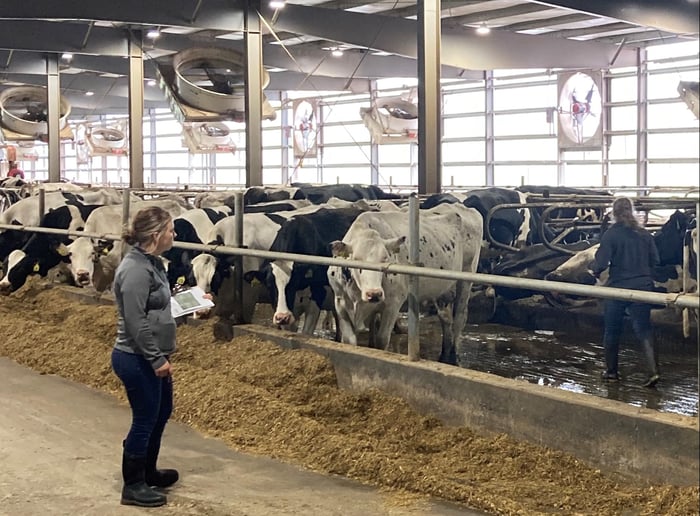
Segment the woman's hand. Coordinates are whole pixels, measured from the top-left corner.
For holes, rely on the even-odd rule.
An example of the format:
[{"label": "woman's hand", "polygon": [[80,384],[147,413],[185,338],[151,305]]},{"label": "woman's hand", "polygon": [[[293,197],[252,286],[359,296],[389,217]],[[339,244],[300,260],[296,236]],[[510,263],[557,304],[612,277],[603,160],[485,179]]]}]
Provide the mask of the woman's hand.
[{"label": "woman's hand", "polygon": [[202,297],[211,301],[213,301],[213,297],[211,293],[204,293]]},{"label": "woman's hand", "polygon": [[170,362],[166,361],[162,366],[155,370],[155,375],[162,378],[173,375],[172,374],[172,366]]}]

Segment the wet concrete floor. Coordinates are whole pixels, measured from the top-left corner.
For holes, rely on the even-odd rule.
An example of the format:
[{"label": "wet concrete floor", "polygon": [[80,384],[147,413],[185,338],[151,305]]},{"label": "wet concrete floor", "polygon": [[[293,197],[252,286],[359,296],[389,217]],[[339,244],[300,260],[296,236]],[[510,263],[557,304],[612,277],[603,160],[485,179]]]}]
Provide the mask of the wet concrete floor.
[{"label": "wet concrete floor", "polygon": [[[660,344],[659,349],[659,363],[662,379],[654,389],[641,386],[647,376],[641,354],[635,347],[622,343],[619,357],[621,382],[605,382],[599,377],[604,368],[604,354],[601,342],[593,342],[590,337],[570,333],[544,330],[530,330],[499,324],[485,323],[481,324],[468,324],[457,347],[458,364],[462,367],[513,379],[517,379],[548,387],[602,397],[639,407],[689,416],[698,416],[698,361],[697,348],[691,343],[680,345]],[[441,331],[436,317],[421,317],[420,327],[421,357],[436,361],[440,353]],[[267,305],[257,305],[254,323],[270,326],[272,312]],[[333,340],[334,328],[323,329],[320,324],[315,336]],[[407,335],[395,335],[391,339],[397,339],[400,353],[407,353]],[[360,343],[366,342],[367,334],[358,336]],[[404,314],[402,321],[405,328],[407,319]]]}]

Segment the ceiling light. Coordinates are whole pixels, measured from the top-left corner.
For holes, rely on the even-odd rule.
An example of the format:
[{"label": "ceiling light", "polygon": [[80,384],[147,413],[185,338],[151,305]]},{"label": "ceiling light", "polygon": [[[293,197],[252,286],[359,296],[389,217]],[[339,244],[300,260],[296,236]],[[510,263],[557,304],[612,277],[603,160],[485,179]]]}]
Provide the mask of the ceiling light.
[{"label": "ceiling light", "polygon": [[476,29],[476,33],[482,35],[489,34],[491,30],[485,21]]},{"label": "ceiling light", "polygon": [[338,57],[343,56],[344,53],[343,50],[336,48],[335,48],[331,50],[331,55],[335,57]]},{"label": "ceiling light", "polygon": [[150,86],[155,86],[156,84],[156,80],[154,79],[148,79],[147,81],[147,85]]},{"label": "ceiling light", "polygon": [[63,59],[67,61],[68,61],[72,60],[73,56],[73,54],[69,53],[63,53],[61,57]]},{"label": "ceiling light", "polygon": [[284,7],[286,3],[285,0],[271,0],[269,3],[269,7],[273,9],[280,9]]},{"label": "ceiling light", "polygon": [[150,39],[155,39],[159,37],[160,35],[160,31],[156,29],[151,29],[146,33],[146,37]]},{"label": "ceiling light", "polygon": [[94,92],[92,91],[86,91],[85,94],[87,96],[93,96],[94,94]]}]

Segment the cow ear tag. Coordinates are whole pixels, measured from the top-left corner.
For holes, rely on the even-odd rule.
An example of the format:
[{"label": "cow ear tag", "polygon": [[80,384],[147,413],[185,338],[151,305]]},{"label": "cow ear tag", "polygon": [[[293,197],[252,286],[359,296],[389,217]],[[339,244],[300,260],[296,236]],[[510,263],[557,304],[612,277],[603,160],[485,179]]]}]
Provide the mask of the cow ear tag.
[{"label": "cow ear tag", "polygon": [[69,253],[66,247],[62,245],[60,245],[56,250],[59,255],[62,256],[67,256]]},{"label": "cow ear tag", "polygon": [[177,278],[176,283],[179,285],[183,285],[185,281],[185,276],[181,276]]},{"label": "cow ear tag", "polygon": [[253,278],[251,282],[251,283],[252,286],[256,286],[260,284],[261,283],[259,279],[257,278]]},{"label": "cow ear tag", "polygon": [[40,268],[40,267],[39,263],[35,263],[32,270],[34,271],[32,272],[39,272]]},{"label": "cow ear tag", "polygon": [[109,254],[110,250],[109,248],[105,247],[102,250],[102,254],[106,255]]}]

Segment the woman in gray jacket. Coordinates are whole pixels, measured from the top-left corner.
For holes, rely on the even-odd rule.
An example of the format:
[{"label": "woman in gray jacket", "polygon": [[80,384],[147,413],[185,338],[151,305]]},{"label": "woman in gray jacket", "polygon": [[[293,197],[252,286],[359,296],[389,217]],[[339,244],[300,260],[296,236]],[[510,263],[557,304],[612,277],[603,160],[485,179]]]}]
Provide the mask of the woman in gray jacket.
[{"label": "woman in gray jacket", "polygon": [[176,349],[176,324],[171,313],[171,294],[164,266],[159,256],[172,247],[175,234],[173,221],[168,212],[158,207],[148,207],[137,212],[129,229],[122,235],[123,241],[133,246],[123,259],[116,272],[113,288],[119,315],[117,336],[112,355],[112,368],[124,385],[132,412],[132,425],[123,444],[122,472],[124,481],[121,504],[151,507],[160,506],[166,503],[166,497],[151,487],[168,487],[179,479],[178,471],[172,469],[158,470],[156,464],[164,428],[172,412],[173,402],[171,355]]}]

